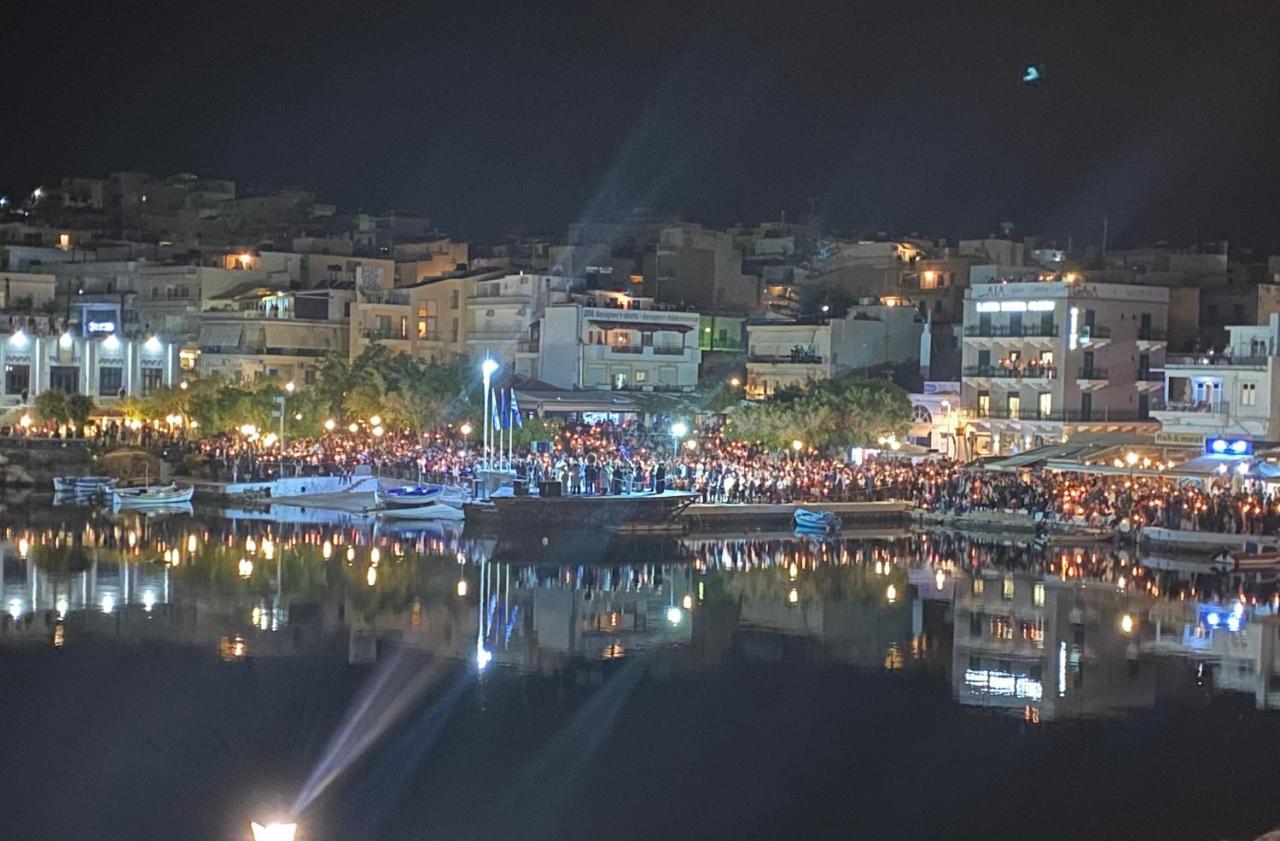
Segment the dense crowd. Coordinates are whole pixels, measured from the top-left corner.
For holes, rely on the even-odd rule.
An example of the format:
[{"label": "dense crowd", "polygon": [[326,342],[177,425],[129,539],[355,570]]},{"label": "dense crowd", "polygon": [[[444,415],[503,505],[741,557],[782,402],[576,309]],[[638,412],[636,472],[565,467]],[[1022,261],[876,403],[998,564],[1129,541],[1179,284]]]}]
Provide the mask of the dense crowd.
[{"label": "dense crowd", "polygon": [[[776,453],[748,443],[730,440],[709,428],[682,440],[637,424],[567,424],[552,441],[530,448],[516,448],[513,458],[495,456],[496,465],[513,471],[523,488],[557,481],[565,494],[596,495],[661,492],[668,489],[690,491],[707,503],[764,503],[904,499],[928,510],[953,513],[1006,512],[1045,521],[1075,521],[1099,526],[1142,525],[1235,533],[1274,533],[1280,529],[1280,499],[1225,476],[1205,482],[1183,482],[1160,476],[1102,475],[1040,470],[1000,473],[970,469],[944,459],[869,458],[858,464],[809,450]],[[481,465],[482,454],[474,442],[456,435],[436,434],[389,434],[379,438],[334,434],[263,448],[234,435],[213,436],[198,444],[206,471],[215,478],[240,482],[286,475],[349,475],[362,468],[383,476],[467,485]]]}]

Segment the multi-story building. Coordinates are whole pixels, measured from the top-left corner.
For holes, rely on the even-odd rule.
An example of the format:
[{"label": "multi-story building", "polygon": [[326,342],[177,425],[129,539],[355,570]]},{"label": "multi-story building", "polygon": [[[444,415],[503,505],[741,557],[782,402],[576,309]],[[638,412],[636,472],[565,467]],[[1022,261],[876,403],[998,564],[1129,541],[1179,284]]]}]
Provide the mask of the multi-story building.
[{"label": "multi-story building", "polygon": [[536,332],[538,347],[536,379],[561,388],[669,390],[692,390],[697,384],[702,353],[698,345],[699,314],[653,308],[652,300],[599,294],[594,301],[553,304],[547,307]]},{"label": "multi-story building", "polygon": [[1163,383],[1168,291],[1158,287],[1055,281],[974,284],[966,294],[962,356],[962,398],[970,419],[965,430],[965,455],[1004,454],[1067,439],[1078,431],[1146,431],[1156,428],[1150,412]]},{"label": "multi-story building", "polygon": [[84,394],[106,403],[122,397],[139,395],[174,384],[178,369],[178,345],[156,334],[145,339],[122,339],[112,333],[102,337],[80,335],[72,330],[62,330],[50,324],[49,320],[6,314],[0,317],[0,368],[3,372],[3,391],[0,402],[9,409],[27,405],[40,393],[49,390]]},{"label": "multi-story building", "polygon": [[747,325],[748,345],[746,396],[753,399],[765,398],[781,388],[803,384],[811,380],[828,379],[851,371],[918,359],[923,323],[918,313],[910,307],[870,304],[852,308],[843,319],[805,319],[751,323]]},{"label": "multi-story building", "polygon": [[395,285],[408,286],[430,279],[469,269],[470,259],[469,242],[454,242],[448,238],[426,242],[401,243],[394,246],[395,266]]},{"label": "multi-story building", "polygon": [[1272,314],[1267,325],[1241,325],[1228,327],[1229,341],[1223,351],[1167,356],[1164,369],[1165,381],[1163,391],[1151,404],[1152,416],[1161,422],[1163,431],[1195,435],[1240,437],[1269,442],[1280,440],[1280,314]]},{"label": "multi-story building", "polygon": [[762,287],[759,277],[742,274],[742,253],[735,247],[733,237],[726,233],[702,229],[696,225],[663,229],[658,242],[651,287],[646,283],[645,295],[661,302],[703,312],[746,315],[760,307]]},{"label": "multi-story building", "polygon": [[[249,382],[264,379],[281,381],[314,382],[315,369],[321,358],[331,353],[347,354],[349,350],[349,313],[355,292],[348,288],[291,291],[264,289],[248,289],[216,300],[219,306],[201,313],[197,346],[183,351],[197,361],[196,366],[203,375],[217,374],[236,381]],[[182,365],[187,366],[188,357],[184,355]]]},{"label": "multi-story building", "polygon": [[468,278],[466,343],[470,359],[491,357],[513,366],[517,374],[533,377],[538,347],[530,330],[550,304],[566,302],[572,285],[569,278],[556,275],[499,272]]},{"label": "multi-story building", "polygon": [[463,275],[429,280],[389,290],[360,290],[352,307],[350,354],[353,360],[373,343],[385,344],[390,350],[426,359],[448,360],[460,357],[467,353],[467,316],[466,297],[470,276]]}]

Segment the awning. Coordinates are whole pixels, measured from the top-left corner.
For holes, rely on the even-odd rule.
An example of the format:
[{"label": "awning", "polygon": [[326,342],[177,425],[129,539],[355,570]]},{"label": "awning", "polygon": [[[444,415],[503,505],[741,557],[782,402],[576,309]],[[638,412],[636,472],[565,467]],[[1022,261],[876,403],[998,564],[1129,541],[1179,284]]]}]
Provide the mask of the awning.
[{"label": "awning", "polygon": [[692,325],[676,323],[615,321],[604,319],[593,318],[587,318],[597,328],[608,330],[634,330],[642,332],[665,331],[672,331],[685,333],[695,329]]},{"label": "awning", "polygon": [[235,347],[240,345],[244,325],[236,324],[204,324],[201,329],[199,337],[200,346]]},{"label": "awning", "polygon": [[1205,476],[1218,475],[1234,470],[1237,465],[1251,460],[1252,456],[1210,455],[1202,455],[1170,468],[1168,472],[1175,475],[1201,475]]}]

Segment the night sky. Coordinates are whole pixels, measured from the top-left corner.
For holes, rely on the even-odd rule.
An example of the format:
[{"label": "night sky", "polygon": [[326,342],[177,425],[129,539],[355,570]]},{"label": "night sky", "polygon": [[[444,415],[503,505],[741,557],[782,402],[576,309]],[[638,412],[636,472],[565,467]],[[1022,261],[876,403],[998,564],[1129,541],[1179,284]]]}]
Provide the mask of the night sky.
[{"label": "night sky", "polygon": [[[1264,249],[1280,246],[1280,163],[1276,95],[1280,90],[1280,7],[1270,3],[914,3],[577,2],[489,4],[475,2],[117,3],[8,3],[0,11],[5,97],[0,129],[0,189],[16,195],[65,174],[99,174],[125,168],[233,177],[247,186],[303,185],[347,207],[420,209],[456,235],[492,238],[517,228],[557,237],[568,222],[632,205],[650,205],[717,226],[747,220],[805,217],[811,198],[826,229],[983,235],[1009,219],[1021,233],[1096,243],[1106,214],[1115,243],[1228,239]],[[1020,83],[1025,64],[1044,66],[1040,87]]]}]

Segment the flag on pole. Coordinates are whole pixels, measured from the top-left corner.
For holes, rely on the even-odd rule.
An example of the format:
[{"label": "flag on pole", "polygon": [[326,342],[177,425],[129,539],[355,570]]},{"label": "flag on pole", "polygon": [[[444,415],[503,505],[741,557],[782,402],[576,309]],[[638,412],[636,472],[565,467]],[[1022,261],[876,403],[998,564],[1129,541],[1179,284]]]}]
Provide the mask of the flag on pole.
[{"label": "flag on pole", "polygon": [[522,428],[523,424],[514,389],[511,389],[511,404],[510,404],[512,420],[515,426]]},{"label": "flag on pole", "polygon": [[496,390],[492,390],[491,411],[491,421],[495,429],[501,429],[501,417]]},{"label": "flag on pole", "polygon": [[501,427],[504,429],[511,429],[510,420],[506,389],[499,389],[498,396],[501,405],[498,409],[501,420]]}]

